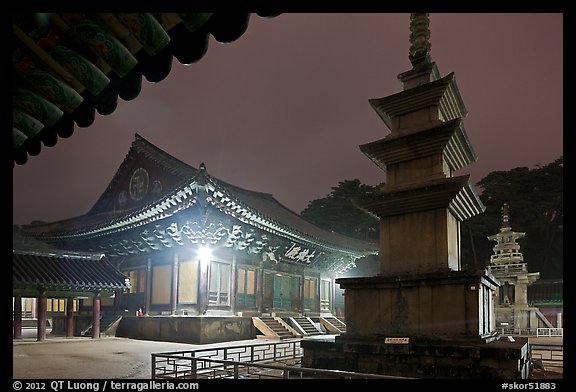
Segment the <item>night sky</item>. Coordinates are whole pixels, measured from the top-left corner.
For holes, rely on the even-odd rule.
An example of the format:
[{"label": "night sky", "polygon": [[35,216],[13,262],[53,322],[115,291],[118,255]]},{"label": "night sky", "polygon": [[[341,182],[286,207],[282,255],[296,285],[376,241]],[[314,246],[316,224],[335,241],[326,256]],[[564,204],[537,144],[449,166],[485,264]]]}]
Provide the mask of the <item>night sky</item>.
[{"label": "night sky", "polygon": [[[402,91],[397,75],[412,68],[409,59],[409,14],[283,14],[267,20],[252,14],[246,33],[236,41],[222,45],[211,38],[207,54],[197,63],[185,67],[174,58],[171,75],[155,85],[144,80],[140,95],[130,102],[119,100],[117,110],[109,116],[98,116],[89,128],[76,128],[71,138],[59,140],[57,144],[13,169],[13,224],[25,224],[35,220],[54,221],[85,214],[105,190],[128,151],[136,133],[175,157],[196,168],[204,161],[209,174],[243,188],[270,193],[285,206],[299,214],[312,200],[326,196],[339,181],[357,178],[371,186],[385,181],[385,174],[360,152],[359,145],[386,137],[389,130],[368,103],[368,99],[383,97]],[[431,55],[443,76],[453,71],[468,113],[463,124],[479,160],[455,173],[470,174],[474,184],[492,171],[549,164],[563,154],[563,14],[432,14],[430,18]]]}]

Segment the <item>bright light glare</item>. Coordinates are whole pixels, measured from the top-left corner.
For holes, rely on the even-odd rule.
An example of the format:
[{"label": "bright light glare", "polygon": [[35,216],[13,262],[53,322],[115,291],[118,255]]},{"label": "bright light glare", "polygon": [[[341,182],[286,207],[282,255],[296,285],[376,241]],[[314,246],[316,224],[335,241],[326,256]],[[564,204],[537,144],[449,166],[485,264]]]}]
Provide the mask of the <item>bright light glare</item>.
[{"label": "bright light glare", "polygon": [[212,255],[211,249],[205,246],[201,246],[198,250],[198,255],[201,261],[208,261],[211,259]]}]

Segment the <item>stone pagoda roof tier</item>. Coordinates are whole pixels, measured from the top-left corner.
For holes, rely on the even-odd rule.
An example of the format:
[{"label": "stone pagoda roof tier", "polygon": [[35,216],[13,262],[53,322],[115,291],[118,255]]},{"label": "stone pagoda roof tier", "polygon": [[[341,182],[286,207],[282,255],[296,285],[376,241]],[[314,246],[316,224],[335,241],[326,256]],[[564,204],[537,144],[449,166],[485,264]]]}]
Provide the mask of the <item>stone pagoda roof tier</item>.
[{"label": "stone pagoda roof tier", "polygon": [[504,203],[502,210],[502,219],[503,221],[499,233],[487,237],[489,240],[497,242],[493,248],[494,254],[491,255],[490,264],[491,268],[498,268],[498,265],[508,265],[505,267],[509,269],[509,265],[517,265],[517,268],[521,268],[527,270],[524,262],[523,255],[520,250],[520,245],[516,241],[521,238],[525,237],[525,232],[516,232],[512,230],[509,221],[509,207],[507,203]]},{"label": "stone pagoda roof tier", "polygon": [[360,146],[361,151],[384,171],[388,165],[408,161],[422,157],[441,154],[451,170],[455,171],[476,161],[477,157],[467,136],[461,119],[457,118],[432,128],[426,128],[413,133],[405,134],[391,133],[387,137]]},{"label": "stone pagoda roof tier", "polygon": [[461,221],[483,212],[485,208],[473,190],[469,180],[469,175],[455,177],[435,179],[413,184],[390,186],[386,185],[382,188],[370,194],[352,199],[355,204],[369,213],[379,218],[396,215],[407,214],[416,212],[448,207],[451,212]]},{"label": "stone pagoda roof tier", "polygon": [[400,118],[411,113],[415,113],[425,110],[430,110],[434,111],[428,119],[436,119],[441,122],[449,121],[458,118],[467,116],[467,110],[465,107],[455,80],[455,75],[453,72],[437,80],[408,89],[392,95],[381,98],[370,99],[369,102],[374,109],[392,132],[412,132],[412,128],[419,129],[423,126],[429,126],[429,122],[412,124],[408,123],[403,124],[399,123]]}]

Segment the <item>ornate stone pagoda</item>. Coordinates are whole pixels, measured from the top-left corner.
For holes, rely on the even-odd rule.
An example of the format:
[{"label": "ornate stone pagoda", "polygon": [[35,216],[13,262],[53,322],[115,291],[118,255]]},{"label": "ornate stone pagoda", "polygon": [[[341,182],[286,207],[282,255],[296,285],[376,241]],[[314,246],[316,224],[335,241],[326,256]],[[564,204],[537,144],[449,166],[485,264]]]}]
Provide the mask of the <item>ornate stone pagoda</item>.
[{"label": "ornate stone pagoda", "polygon": [[505,202],[502,208],[502,226],[499,233],[489,236],[488,239],[496,242],[488,267],[491,272],[502,284],[496,292],[495,300],[496,306],[496,325],[503,330],[516,334],[520,334],[526,330],[541,327],[553,328],[553,326],[537,307],[529,307],[528,302],[528,286],[539,279],[539,272],[529,272],[520,249],[520,245],[516,241],[525,236],[525,232],[516,232],[512,230],[509,221],[509,205]]},{"label": "ornate stone pagoda", "polygon": [[463,220],[483,212],[485,208],[471,186],[468,175],[454,176],[454,172],[477,159],[462,123],[467,113],[452,72],[442,78],[430,55],[428,14],[411,14],[410,57],[413,68],[399,75],[404,91],[382,98],[368,100],[392,133],[385,138],[360,146],[361,151],[387,173],[387,182],[372,194],[354,200],[357,205],[380,219],[380,272],[376,277],[342,278],[336,280],[345,291],[345,307],[346,333],[336,338],[334,342],[307,342],[303,344],[304,352],[303,366],[336,368],[344,370],[408,377],[441,378],[526,377],[528,371],[527,340],[511,346],[508,342],[499,342],[495,326],[493,295],[500,282],[487,270],[461,271],[460,225]]}]

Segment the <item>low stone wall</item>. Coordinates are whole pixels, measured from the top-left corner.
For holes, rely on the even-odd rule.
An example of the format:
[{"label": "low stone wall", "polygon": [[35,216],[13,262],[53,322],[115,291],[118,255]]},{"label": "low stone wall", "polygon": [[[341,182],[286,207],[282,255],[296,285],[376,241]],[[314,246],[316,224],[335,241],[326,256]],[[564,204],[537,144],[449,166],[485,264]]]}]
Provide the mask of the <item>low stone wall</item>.
[{"label": "low stone wall", "polygon": [[116,336],[136,339],[185,343],[200,344],[252,339],[256,337],[257,331],[253,325],[251,317],[220,317],[198,316],[147,316],[141,317],[129,316],[123,317],[116,331]]},{"label": "low stone wall", "polygon": [[[38,322],[38,320],[36,319],[22,319],[22,327],[25,328],[37,328]],[[48,327],[52,327],[52,323],[51,319],[47,318],[46,321],[46,326]]]}]

